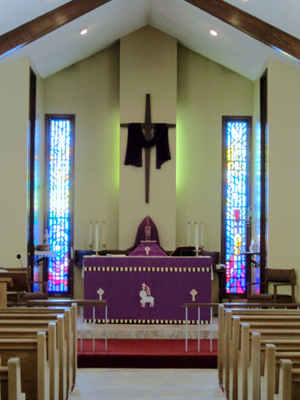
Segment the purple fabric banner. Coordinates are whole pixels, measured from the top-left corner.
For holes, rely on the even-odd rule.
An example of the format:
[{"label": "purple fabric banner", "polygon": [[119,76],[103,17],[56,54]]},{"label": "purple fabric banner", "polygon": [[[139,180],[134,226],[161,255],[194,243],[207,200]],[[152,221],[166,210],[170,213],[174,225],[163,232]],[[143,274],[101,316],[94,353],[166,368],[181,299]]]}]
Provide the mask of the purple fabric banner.
[{"label": "purple fabric banner", "polygon": [[[84,299],[102,299],[108,301],[108,318],[110,323],[148,323],[152,324],[163,323],[182,324],[185,320],[185,312],[184,303],[211,303],[211,257],[200,258],[192,257],[120,257],[93,257],[84,257]],[[200,318],[203,323],[210,323],[210,308],[202,308]],[[99,322],[103,322],[104,316],[103,308],[96,308],[95,319]],[[189,309],[189,321],[197,321],[198,317],[197,308]],[[92,310],[87,308],[84,313],[84,319],[92,320]]]}]

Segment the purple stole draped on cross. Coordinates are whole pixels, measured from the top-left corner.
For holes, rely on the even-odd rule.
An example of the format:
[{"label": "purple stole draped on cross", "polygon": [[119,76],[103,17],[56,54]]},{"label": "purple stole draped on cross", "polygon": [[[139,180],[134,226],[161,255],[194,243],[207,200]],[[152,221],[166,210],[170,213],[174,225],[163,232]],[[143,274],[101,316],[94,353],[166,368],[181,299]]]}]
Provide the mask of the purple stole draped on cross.
[{"label": "purple stole draped on cross", "polygon": [[126,155],[124,165],[132,165],[138,167],[142,167],[142,148],[148,148],[152,147],[156,145],[156,168],[160,169],[162,164],[167,161],[171,159],[169,147],[168,132],[168,128],[167,124],[159,123],[154,124],[154,134],[151,140],[146,140],[140,123],[132,123],[128,125],[128,137]]}]

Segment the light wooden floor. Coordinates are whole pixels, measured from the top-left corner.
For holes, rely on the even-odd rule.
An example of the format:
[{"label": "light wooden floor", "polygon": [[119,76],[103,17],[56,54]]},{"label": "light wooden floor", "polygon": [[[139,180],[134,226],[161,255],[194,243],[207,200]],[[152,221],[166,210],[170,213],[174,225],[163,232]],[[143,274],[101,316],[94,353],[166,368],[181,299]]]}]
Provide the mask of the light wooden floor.
[{"label": "light wooden floor", "polygon": [[207,369],[79,369],[76,386],[70,397],[70,400],[133,400],[137,399],[150,400],[211,400],[225,398],[225,397],[218,385],[217,370]]}]

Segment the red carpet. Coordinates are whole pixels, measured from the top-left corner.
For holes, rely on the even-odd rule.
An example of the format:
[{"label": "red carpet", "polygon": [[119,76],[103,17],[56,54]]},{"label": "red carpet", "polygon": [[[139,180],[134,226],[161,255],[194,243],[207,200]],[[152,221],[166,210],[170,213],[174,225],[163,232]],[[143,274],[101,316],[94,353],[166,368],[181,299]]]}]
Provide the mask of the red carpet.
[{"label": "red carpet", "polygon": [[200,347],[200,353],[198,353],[198,345],[197,340],[188,340],[188,352],[185,352],[185,340],[173,340],[133,339],[108,339],[107,352],[105,350],[104,340],[99,339],[95,340],[95,352],[93,352],[93,344],[92,339],[84,339],[82,351],[80,351],[80,340],[78,340],[78,368],[97,368],[101,367],[106,368],[186,368],[217,368],[217,340],[213,340],[212,352],[210,352],[210,340],[201,340]]}]

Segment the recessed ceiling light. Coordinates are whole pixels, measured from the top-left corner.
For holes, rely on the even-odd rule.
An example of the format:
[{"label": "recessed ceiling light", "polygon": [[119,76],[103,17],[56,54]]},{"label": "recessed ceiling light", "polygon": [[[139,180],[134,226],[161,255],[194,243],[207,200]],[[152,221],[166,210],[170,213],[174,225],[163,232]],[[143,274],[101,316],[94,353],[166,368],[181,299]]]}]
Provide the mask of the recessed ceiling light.
[{"label": "recessed ceiling light", "polygon": [[219,34],[214,30],[210,30],[210,34],[213,36],[217,36]]},{"label": "recessed ceiling light", "polygon": [[85,35],[87,33],[87,29],[86,28],[80,31],[81,36],[82,35]]}]

